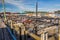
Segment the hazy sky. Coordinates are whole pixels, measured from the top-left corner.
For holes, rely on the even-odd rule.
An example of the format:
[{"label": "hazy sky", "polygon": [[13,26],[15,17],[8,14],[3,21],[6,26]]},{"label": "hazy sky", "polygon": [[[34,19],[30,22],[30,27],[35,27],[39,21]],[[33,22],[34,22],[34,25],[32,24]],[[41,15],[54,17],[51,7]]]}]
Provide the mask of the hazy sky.
[{"label": "hazy sky", "polygon": [[[5,5],[6,11],[11,12],[18,12],[31,11],[35,11],[35,9],[36,1],[38,2],[38,11],[47,11],[51,12],[57,10],[59,10],[60,8],[60,0],[10,0],[5,0]],[[2,0],[0,0],[0,12],[2,12],[3,11]]]}]

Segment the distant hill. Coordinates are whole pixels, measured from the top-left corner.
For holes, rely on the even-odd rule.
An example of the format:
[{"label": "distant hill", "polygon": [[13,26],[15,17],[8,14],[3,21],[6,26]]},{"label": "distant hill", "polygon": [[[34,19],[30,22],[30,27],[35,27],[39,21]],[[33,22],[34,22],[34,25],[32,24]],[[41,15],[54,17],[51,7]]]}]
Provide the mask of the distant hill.
[{"label": "distant hill", "polygon": [[[25,11],[25,13],[35,13],[37,12],[31,11]],[[49,12],[42,11],[38,11],[38,13],[47,13]]]}]

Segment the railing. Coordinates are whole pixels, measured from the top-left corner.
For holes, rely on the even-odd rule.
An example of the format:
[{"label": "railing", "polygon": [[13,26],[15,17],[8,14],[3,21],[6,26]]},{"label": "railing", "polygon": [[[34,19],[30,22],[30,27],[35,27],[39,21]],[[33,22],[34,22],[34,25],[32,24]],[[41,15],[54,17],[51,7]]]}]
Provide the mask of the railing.
[{"label": "railing", "polygon": [[[35,34],[30,32],[27,30],[25,30],[25,27],[22,27],[18,25],[20,24],[15,24],[13,25],[21,28],[20,32],[21,30],[21,35],[23,35],[27,34],[36,40],[48,40],[48,32],[49,30],[53,30],[57,28],[55,26],[53,27],[55,28],[51,27],[46,28],[40,32],[41,36],[40,37]],[[22,37],[22,40],[25,40],[23,38],[25,37]],[[18,31],[19,31],[19,30],[18,29]]]},{"label": "railing", "polygon": [[[40,33],[41,34],[41,36],[37,36],[36,34],[33,33],[30,33],[28,30],[26,30],[26,28],[20,25],[19,23],[18,24],[13,24],[11,23],[11,28],[14,29],[15,31],[20,31],[20,35],[22,39],[21,40],[25,40],[24,38],[25,38],[25,36],[21,36],[22,35],[28,34],[30,36],[36,40],[48,40],[48,32],[49,30],[53,30],[56,29],[56,27],[48,27],[44,29],[45,30]],[[14,25],[16,27],[16,29],[15,28],[13,28]],[[20,30],[16,30],[18,27]],[[60,40],[60,36],[59,36],[59,40]],[[27,39],[26,40],[27,40]]]},{"label": "railing", "polygon": [[17,40],[15,36],[14,36],[8,26],[7,29],[13,40]]}]

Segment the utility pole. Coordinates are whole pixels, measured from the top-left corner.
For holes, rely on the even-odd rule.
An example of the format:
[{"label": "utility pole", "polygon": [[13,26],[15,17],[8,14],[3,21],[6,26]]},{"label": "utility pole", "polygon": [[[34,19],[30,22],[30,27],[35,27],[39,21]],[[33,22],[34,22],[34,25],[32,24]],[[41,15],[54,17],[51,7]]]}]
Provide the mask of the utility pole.
[{"label": "utility pole", "polygon": [[38,8],[38,2],[36,2],[36,20],[35,29],[35,33],[37,36],[37,22],[38,12],[37,14]]},{"label": "utility pole", "polygon": [[36,2],[36,19],[38,16],[38,2]]}]

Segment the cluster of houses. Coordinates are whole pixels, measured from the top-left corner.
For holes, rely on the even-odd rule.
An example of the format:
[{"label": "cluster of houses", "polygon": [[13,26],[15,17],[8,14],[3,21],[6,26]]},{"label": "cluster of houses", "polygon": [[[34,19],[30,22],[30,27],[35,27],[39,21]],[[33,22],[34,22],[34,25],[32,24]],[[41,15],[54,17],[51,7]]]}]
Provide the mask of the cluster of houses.
[{"label": "cluster of houses", "polygon": [[[43,16],[52,17],[60,17],[60,11],[55,11],[54,13],[50,12],[37,12],[37,16],[39,17]],[[25,11],[27,12],[22,13],[22,15],[31,16],[29,17],[33,16],[36,16],[36,12],[29,11]],[[21,13],[16,13],[6,12],[6,14],[5,14],[7,17],[12,16],[17,16],[21,15]],[[4,16],[4,13],[5,12],[1,12],[0,15],[0,16]]]},{"label": "cluster of houses", "polygon": [[[60,11],[57,11],[53,12],[37,12],[37,16],[39,17],[43,16],[52,17],[60,17]],[[26,12],[26,15],[29,16],[36,16],[36,12]]]}]

